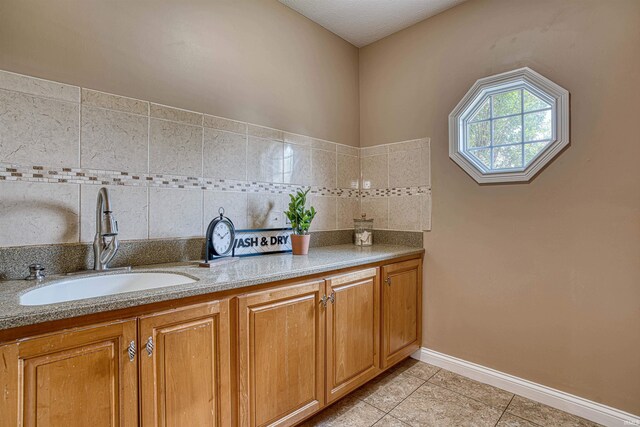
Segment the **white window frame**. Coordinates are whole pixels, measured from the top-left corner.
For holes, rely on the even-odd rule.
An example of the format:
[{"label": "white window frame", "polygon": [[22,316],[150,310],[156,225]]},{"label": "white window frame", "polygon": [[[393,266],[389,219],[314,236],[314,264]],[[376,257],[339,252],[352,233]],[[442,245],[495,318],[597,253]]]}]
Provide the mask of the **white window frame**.
[{"label": "white window frame", "polygon": [[[475,83],[449,115],[449,156],[455,162],[478,183],[525,182],[529,181],[560,152],[569,144],[569,92],[565,89],[529,68],[526,67],[519,69],[483,78]],[[519,88],[525,88],[551,105],[552,117],[552,137],[549,143],[527,166],[522,168],[493,170],[488,168],[465,152],[466,136],[466,121],[474,114],[477,107],[490,95]]]}]

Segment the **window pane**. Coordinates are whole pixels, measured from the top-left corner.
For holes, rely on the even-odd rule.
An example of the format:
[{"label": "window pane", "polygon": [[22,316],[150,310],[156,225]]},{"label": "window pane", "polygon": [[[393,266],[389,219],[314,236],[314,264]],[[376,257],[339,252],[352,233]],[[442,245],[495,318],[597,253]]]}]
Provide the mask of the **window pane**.
[{"label": "window pane", "polygon": [[544,101],[540,98],[525,89],[523,94],[524,98],[523,97],[524,105],[524,112],[538,110],[547,108],[551,108],[551,105]]},{"label": "window pane", "polygon": [[522,140],[521,116],[515,116],[504,118],[493,120],[494,127],[493,136],[493,145],[500,145],[521,142]]},{"label": "window pane", "polygon": [[549,143],[549,141],[545,141],[543,142],[538,142],[526,144],[524,146],[525,165],[527,165],[546,147]]},{"label": "window pane", "polygon": [[540,112],[524,114],[524,141],[536,141],[548,139],[551,139],[552,133],[551,114],[551,110],[548,110]]},{"label": "window pane", "polygon": [[500,147],[494,148],[493,153],[493,169],[505,169],[518,168],[522,167],[522,145],[515,145],[517,146]]},{"label": "window pane", "polygon": [[497,94],[492,96],[493,100],[493,112],[492,117],[498,117],[508,115],[521,113],[521,90],[519,89],[513,91]]},{"label": "window pane", "polygon": [[490,145],[490,121],[485,121],[483,122],[472,123],[468,125],[468,147],[482,147]]},{"label": "window pane", "polygon": [[491,164],[490,155],[491,149],[481,149],[477,150],[469,151],[470,154],[477,159],[488,169],[491,169]]},{"label": "window pane", "polygon": [[490,118],[490,102],[489,98],[487,98],[478,109],[475,113],[470,119],[470,121],[472,121],[485,120]]}]

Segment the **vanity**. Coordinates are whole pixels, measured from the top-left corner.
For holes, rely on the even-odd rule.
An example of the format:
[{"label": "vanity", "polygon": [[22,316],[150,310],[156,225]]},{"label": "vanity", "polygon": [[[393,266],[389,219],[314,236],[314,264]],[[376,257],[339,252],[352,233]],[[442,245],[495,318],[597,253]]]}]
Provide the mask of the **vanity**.
[{"label": "vanity", "polygon": [[120,293],[107,292],[102,296],[37,305],[43,300],[25,298],[28,292],[56,283],[55,277],[38,284],[22,281],[0,282],[0,426],[294,426],[411,355],[421,345],[422,248],[381,245],[364,248],[341,245],[315,248],[308,256],[294,257],[289,254],[248,258],[213,269],[198,268],[196,263],[171,264],[134,269],[140,275],[165,272],[189,278],[187,283]]}]

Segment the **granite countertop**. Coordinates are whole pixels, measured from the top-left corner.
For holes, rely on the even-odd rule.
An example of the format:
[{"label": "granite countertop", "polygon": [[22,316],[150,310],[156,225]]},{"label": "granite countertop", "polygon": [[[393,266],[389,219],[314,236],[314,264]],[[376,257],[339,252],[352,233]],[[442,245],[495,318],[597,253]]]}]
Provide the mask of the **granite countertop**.
[{"label": "granite countertop", "polygon": [[198,262],[153,265],[134,268],[132,271],[160,271],[184,274],[196,280],[194,283],[59,303],[35,306],[21,306],[19,300],[21,295],[35,288],[44,286],[69,277],[65,276],[51,276],[38,283],[22,280],[15,280],[0,282],[0,330],[136,306],[151,303],[223,291],[316,274],[344,268],[393,259],[398,257],[423,253],[425,249],[405,246],[379,245],[362,248],[350,244],[312,248],[308,256],[293,256],[289,254],[279,254],[242,258],[235,262],[220,265],[210,269],[198,267]]}]

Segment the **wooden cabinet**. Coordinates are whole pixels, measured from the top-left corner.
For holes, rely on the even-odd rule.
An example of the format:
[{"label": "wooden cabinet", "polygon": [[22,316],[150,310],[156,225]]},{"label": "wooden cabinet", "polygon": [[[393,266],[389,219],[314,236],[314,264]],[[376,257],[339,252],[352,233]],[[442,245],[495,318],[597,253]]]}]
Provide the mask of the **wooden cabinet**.
[{"label": "wooden cabinet", "polygon": [[320,409],[324,403],[324,309],[321,304],[324,288],[324,281],[314,281],[245,295],[238,297],[239,329],[240,421],[240,426],[277,426],[292,425]]},{"label": "wooden cabinet", "polygon": [[379,314],[379,281],[377,267],[332,277],[326,279],[326,292],[329,298],[326,308],[327,403],[331,403],[373,378],[380,372],[379,353],[379,337],[380,333]]},{"label": "wooden cabinet", "polygon": [[[382,371],[411,355],[421,344],[422,260],[417,258],[381,266],[377,265],[325,275],[321,278],[290,284],[280,283],[246,294],[227,294],[220,300],[205,296],[167,311],[168,304],[100,315],[100,320],[136,316],[132,318],[21,339],[0,346],[0,427],[36,426],[105,427],[241,426],[246,427],[295,425],[375,377]],[[96,318],[85,318],[85,324]]]},{"label": "wooden cabinet", "polygon": [[63,332],[25,340],[4,346],[0,350],[3,360],[0,378],[3,394],[0,404],[2,426],[75,427],[93,426],[97,427],[134,426],[138,425],[137,378],[137,358],[129,355],[130,344],[132,352],[136,337],[136,320],[128,320],[119,322]]},{"label": "wooden cabinet", "polygon": [[189,425],[207,427],[231,425],[231,380],[229,304],[227,299],[146,316],[139,318],[141,427],[177,427]]},{"label": "wooden cabinet", "polygon": [[421,347],[421,331],[422,317],[421,313],[422,285],[422,267],[421,260],[416,259],[383,266],[382,271],[382,304],[383,322],[382,345],[382,364],[384,368],[394,364],[410,355]]},{"label": "wooden cabinet", "polygon": [[0,388],[0,426],[76,427],[94,426],[117,427],[139,426],[138,409],[140,404],[140,426],[233,426],[231,395],[236,389],[231,379],[231,339],[228,300],[200,304],[119,322],[71,330],[24,340],[0,347]]}]

